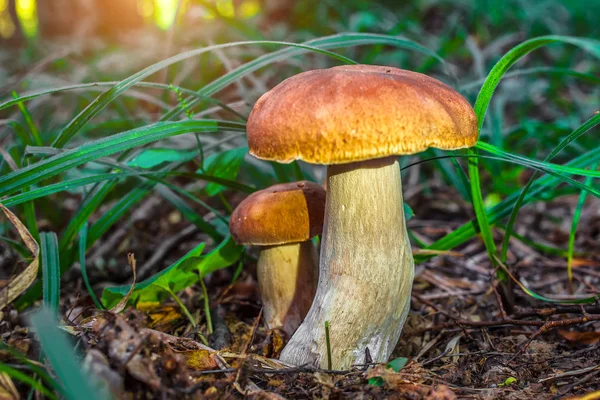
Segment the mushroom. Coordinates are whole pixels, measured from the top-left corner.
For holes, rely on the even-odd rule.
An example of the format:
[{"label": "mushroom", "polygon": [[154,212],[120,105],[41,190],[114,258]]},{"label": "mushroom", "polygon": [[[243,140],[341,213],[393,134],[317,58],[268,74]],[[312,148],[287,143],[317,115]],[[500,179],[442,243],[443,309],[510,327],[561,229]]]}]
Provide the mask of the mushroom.
[{"label": "mushroom", "polygon": [[[409,309],[414,268],[412,255],[404,217],[400,169],[396,156],[418,153],[432,147],[449,150],[473,146],[477,139],[477,125],[474,111],[466,99],[442,82],[422,74],[385,66],[353,65],[304,72],[287,79],[265,94],[256,102],[247,124],[250,153],[260,159],[286,163],[296,160],[327,165],[327,194],[317,293],[311,309],[281,354],[282,361],[297,365],[312,364],[341,370],[368,361],[383,362],[387,360],[397,343]],[[327,361],[325,322],[329,324],[331,366]]]},{"label": "mushroom", "polygon": [[305,317],[312,303],[316,290],[318,278],[318,256],[311,239],[322,232],[325,198],[325,190],[318,184],[306,181],[275,185],[252,194],[239,204],[232,214],[230,220],[230,231],[235,241],[240,244],[262,246],[257,263],[257,274],[259,290],[263,306],[263,313],[267,326],[271,329],[280,328],[290,337]]}]

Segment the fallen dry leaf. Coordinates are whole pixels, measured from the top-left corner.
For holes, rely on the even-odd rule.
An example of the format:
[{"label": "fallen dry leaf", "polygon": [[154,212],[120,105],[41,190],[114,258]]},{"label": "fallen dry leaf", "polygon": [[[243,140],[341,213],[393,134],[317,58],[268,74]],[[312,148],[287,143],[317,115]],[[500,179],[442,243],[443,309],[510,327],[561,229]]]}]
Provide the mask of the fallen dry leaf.
[{"label": "fallen dry leaf", "polygon": [[[0,207],[10,222],[14,225],[23,241],[34,257],[31,263],[19,274],[10,280],[7,287],[0,291],[0,310],[9,304],[29,287],[36,279],[39,267],[39,246],[27,229],[15,215],[10,210],[0,203]],[[1,312],[0,317],[1,320]]]},{"label": "fallen dry leaf", "polygon": [[141,307],[139,304],[136,308],[139,310],[144,311],[146,315],[150,318],[150,322],[148,324],[148,328],[164,331],[168,330],[174,323],[182,318],[180,311],[180,309],[173,306],[163,306],[158,303],[145,303]]},{"label": "fallen dry leaf", "polygon": [[596,343],[600,342],[600,332],[595,331],[589,332],[582,332],[562,330],[558,330],[558,334],[565,339],[569,341],[576,342],[588,345],[596,344]]},{"label": "fallen dry leaf", "polygon": [[187,366],[195,370],[214,370],[219,369],[217,362],[213,356],[214,352],[208,350],[202,349],[182,352],[178,353],[183,356],[185,360]]},{"label": "fallen dry leaf", "polygon": [[0,400],[16,400],[20,399],[19,393],[9,375],[5,373],[0,373]]}]

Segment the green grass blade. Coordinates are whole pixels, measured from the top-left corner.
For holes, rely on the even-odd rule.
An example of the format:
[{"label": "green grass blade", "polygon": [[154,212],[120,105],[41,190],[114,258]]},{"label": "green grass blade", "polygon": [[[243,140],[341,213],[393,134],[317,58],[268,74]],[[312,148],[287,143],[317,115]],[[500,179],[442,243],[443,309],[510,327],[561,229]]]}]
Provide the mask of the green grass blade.
[{"label": "green grass blade", "polygon": [[[442,63],[446,62],[442,58],[435,53],[413,41],[404,38],[387,35],[359,33],[343,33],[335,35],[313,39],[304,43],[304,45],[322,49],[339,48],[344,48],[362,45],[372,45],[383,44],[407,49],[419,52],[434,58]],[[230,84],[251,73],[263,67],[306,52],[301,48],[287,48],[264,55],[253,60],[241,66],[218,78],[209,84],[200,89],[197,93],[207,96],[211,95],[221,90]],[[184,111],[179,107],[172,110],[161,118],[161,120],[170,120],[181,114]],[[193,108],[199,101],[195,99],[187,103],[189,108]]]},{"label": "green grass blade", "polygon": [[[82,178],[78,178],[44,186],[19,194],[8,197],[1,202],[8,207],[15,206],[21,204],[53,194],[101,182],[108,182],[129,177],[138,177],[148,179],[160,176],[180,176],[215,183],[229,188],[247,193],[253,192],[254,188],[242,184],[235,181],[204,174],[194,173],[186,173],[166,171],[129,171],[127,172],[121,172],[98,174]],[[79,219],[74,217],[72,220]]]},{"label": "green grass blade", "polygon": [[173,64],[207,52],[231,47],[247,45],[273,45],[295,47],[300,48],[307,51],[311,51],[326,55],[343,62],[348,63],[354,63],[353,61],[345,57],[329,51],[306,45],[276,41],[244,41],[211,46],[193,50],[179,54],[161,61],[146,68],[127,78],[107,91],[103,93],[95,99],[73,119],[69,123],[61,132],[54,142],[52,147],[64,147],[77,133],[84,125],[99,113],[110,103],[125,91],[141,80]]},{"label": "green grass blade", "polygon": [[[582,191],[579,196],[578,201],[573,217],[570,231],[568,244],[567,265],[567,272],[569,280],[569,286],[572,292],[573,278],[573,274],[572,270],[573,264],[573,258],[575,238],[576,233],[582,210],[586,200],[587,195],[587,191]],[[585,182],[587,185],[591,185],[592,181],[592,177],[588,177]],[[597,168],[597,164],[591,167],[593,168]]]},{"label": "green grass blade", "polygon": [[100,301],[99,301],[92,288],[87,275],[86,257],[85,257],[87,249],[87,239],[88,225],[86,222],[82,227],[79,233],[79,258],[82,276],[84,283],[89,294],[94,303],[99,310],[103,310],[104,308]]},{"label": "green grass blade", "polygon": [[[592,171],[581,168],[573,168],[568,166],[564,166],[547,162],[548,161],[540,161],[505,151],[493,145],[479,141],[476,146],[477,149],[483,150],[511,161],[533,168],[548,171],[552,171],[561,174],[569,174],[596,178],[600,177],[600,171]],[[596,123],[600,122],[598,119]]]},{"label": "green grass blade", "polygon": [[[596,84],[600,83],[600,78],[594,75],[566,68],[542,67],[535,67],[531,68],[526,68],[506,73],[502,79],[506,79],[534,74],[548,74],[562,76],[572,76]],[[472,90],[477,88],[485,82],[485,79],[481,79],[473,82],[466,83],[458,89],[462,92]]]},{"label": "green grass blade", "polygon": [[[428,246],[427,249],[440,250],[448,250],[453,249],[471,239],[477,232],[477,226],[476,221],[470,221]],[[509,215],[515,202],[520,194],[520,190],[508,196],[502,201],[487,212],[489,220],[492,224],[498,222]],[[525,202],[533,200],[535,196],[555,187],[560,182],[560,178],[550,175],[541,177],[535,180],[531,186],[529,192],[525,197]],[[589,165],[596,162],[600,162],[600,147],[596,147],[574,159],[567,163],[568,166],[579,168]],[[421,262],[434,256],[416,256],[414,260]]]},{"label": "green grass blade", "polygon": [[151,191],[154,184],[151,182],[144,182],[135,187],[128,193],[121,198],[105,213],[90,227],[87,242],[87,248],[89,248],[103,235],[108,231],[113,224],[123,218],[127,211],[141,200]]},{"label": "green grass blade", "polygon": [[2,342],[0,342],[0,350],[11,356],[21,364],[25,366],[31,371],[36,374],[46,382],[48,386],[56,390],[61,391],[63,390],[61,386],[52,378],[50,376],[46,370],[38,363],[28,359],[26,355]]},{"label": "green grass blade", "polygon": [[[26,246],[19,242],[4,236],[0,236],[0,241],[7,243],[12,248],[20,255],[25,258],[26,257],[30,257],[32,253],[28,250]],[[4,206],[8,207],[7,205]],[[0,344],[1,346],[1,341]]]},{"label": "green grass blade", "polygon": [[17,380],[29,386],[33,389],[37,391],[50,399],[54,400],[58,399],[56,395],[48,390],[42,383],[37,380],[32,378],[20,371],[4,364],[0,363],[0,372],[4,373],[12,378]]},{"label": "green grass blade", "polygon": [[596,303],[600,298],[600,294],[584,298],[579,299],[563,300],[559,300],[546,297],[535,292],[528,288],[515,277],[510,271],[507,267],[497,260],[499,265],[511,279],[514,282],[529,296],[538,300],[545,302],[557,304],[589,304]]},{"label": "green grass blade", "polygon": [[[106,82],[82,83],[83,84],[70,85],[54,88],[40,90],[23,93],[17,98],[0,103],[0,110],[2,110],[42,96],[51,95],[67,91],[84,90],[83,89],[104,91],[106,87],[113,87],[121,83],[120,81],[108,81]],[[193,90],[169,84],[170,85],[152,82],[136,82],[133,86],[137,87],[158,89],[167,90],[174,89],[179,92],[195,98],[200,101],[205,101],[214,104],[244,120],[245,116],[239,113],[220,101],[209,96],[205,96]],[[36,144],[40,146],[43,144]]]},{"label": "green grass blade", "polygon": [[79,400],[83,399],[96,400],[108,399],[107,393],[103,390],[91,384],[91,377],[85,375],[80,365],[77,361],[73,347],[69,342],[65,335],[57,326],[56,318],[51,310],[43,307],[31,317],[31,323],[37,333],[43,352],[55,371],[57,376],[64,385],[66,397],[70,400]]},{"label": "green grass blade", "polygon": [[[95,195],[88,196],[82,203],[75,214],[71,217],[67,226],[63,232],[59,244],[61,251],[65,250],[70,243],[74,240],[77,234],[85,223],[89,220],[90,216],[98,209],[104,199],[112,190],[114,186],[114,182],[110,185],[102,185],[98,187],[92,193]],[[63,267],[63,271],[67,268],[69,264],[65,264]]]},{"label": "green grass blade", "polygon": [[[29,111],[22,102],[16,102],[17,106],[26,124],[29,129],[29,132],[32,138],[31,143],[33,143],[37,146],[43,146],[43,142],[41,138],[40,133],[37,127],[33,121],[33,119]],[[17,99],[19,97],[16,92],[13,92],[13,98]]]},{"label": "green grass blade", "polygon": [[502,57],[491,70],[486,79],[478,95],[474,108],[478,118],[479,128],[481,129],[488,108],[495,90],[508,69],[522,58],[531,52],[541,47],[556,43],[564,43],[577,46],[586,51],[595,57],[600,59],[600,41],[591,39],[553,35],[549,35],[531,39],[526,41],[515,47]]},{"label": "green grass blade", "polygon": [[42,232],[41,237],[42,267],[43,289],[43,301],[45,306],[53,310],[58,311],[60,296],[60,265],[57,235],[53,232]]},{"label": "green grass blade", "polygon": [[[468,162],[468,167],[470,182],[472,202],[476,216],[476,220],[479,227],[479,231],[483,239],[489,258],[493,265],[496,265],[495,259],[496,249],[496,245],[493,238],[493,235],[484,204],[480,182],[478,158],[470,158]],[[467,154],[474,155],[478,155],[477,150],[469,149]],[[504,276],[498,276],[503,280]]]},{"label": "green grass blade", "polygon": [[[488,75],[478,95],[474,108],[480,131],[483,124],[486,113],[495,90],[508,69],[523,57],[532,51],[546,45],[562,42],[578,46],[600,59],[600,42],[595,40],[561,36],[545,36],[526,41],[512,49],[497,62]],[[494,242],[490,226],[483,202],[480,182],[479,167],[477,159],[470,159],[469,164],[469,172],[473,202],[479,228],[485,244],[490,260],[495,265],[496,246]],[[472,154],[476,154],[476,150],[469,150]]]},{"label": "green grass blade", "polygon": [[239,123],[214,120],[196,120],[192,121],[162,122],[120,133],[109,137],[86,143],[76,148],[68,150],[21,169],[0,177],[0,196],[10,194],[27,186],[56,175],[67,170],[90,161],[136,147],[185,133],[196,132],[245,131],[245,125]]},{"label": "green grass blade", "polygon": [[[519,211],[522,205],[524,199],[537,175],[535,172],[529,180],[523,189],[512,210],[508,221],[502,246],[501,256],[501,260],[504,264],[507,257],[508,247],[510,238],[513,233],[513,228]],[[544,161],[549,162],[566,147],[594,127],[600,124],[600,114],[596,114],[575,130],[559,143],[545,159]]]}]

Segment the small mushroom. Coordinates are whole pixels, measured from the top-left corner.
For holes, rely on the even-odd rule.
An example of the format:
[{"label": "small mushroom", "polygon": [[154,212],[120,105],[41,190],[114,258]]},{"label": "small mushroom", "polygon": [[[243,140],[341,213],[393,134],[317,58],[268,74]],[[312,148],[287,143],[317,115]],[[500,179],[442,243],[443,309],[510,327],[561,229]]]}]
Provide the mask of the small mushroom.
[{"label": "small mushroom", "polygon": [[327,165],[327,196],[320,262],[319,282],[314,303],[305,319],[281,354],[281,360],[297,365],[312,364],[328,367],[324,324],[329,323],[332,369],[344,369],[367,360],[367,352],[375,362],[385,362],[397,344],[409,309],[414,268],[412,255],[404,217],[401,178],[397,155],[414,154],[432,147],[449,150],[473,146],[477,139],[476,117],[471,106],[459,93],[437,80],[422,74],[390,67],[362,65],[354,65],[304,72],[283,81],[257,101],[248,120],[247,129],[250,153],[258,158],[284,163],[296,160]]},{"label": "small mushroom", "polygon": [[310,238],[322,233],[325,199],[325,190],[317,184],[305,181],[275,185],[252,194],[239,204],[232,214],[230,220],[230,231],[235,241],[240,244],[261,246],[257,267],[258,284],[263,306],[264,319],[270,329],[280,328],[291,336],[305,317],[312,303],[316,291],[318,276],[318,256]]}]

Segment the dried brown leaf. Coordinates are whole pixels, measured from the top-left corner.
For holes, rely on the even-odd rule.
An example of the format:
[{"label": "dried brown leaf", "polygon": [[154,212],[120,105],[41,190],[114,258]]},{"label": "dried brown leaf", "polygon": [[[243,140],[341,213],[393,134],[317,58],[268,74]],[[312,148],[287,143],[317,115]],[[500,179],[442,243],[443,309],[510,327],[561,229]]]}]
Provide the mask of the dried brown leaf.
[{"label": "dried brown leaf", "polygon": [[194,370],[211,370],[220,369],[214,357],[214,353],[208,350],[202,349],[197,350],[189,351],[179,353],[185,358],[187,366]]},{"label": "dried brown leaf", "polygon": [[558,334],[565,339],[569,341],[576,342],[588,345],[596,344],[596,343],[600,342],[600,332],[595,331],[589,332],[582,332],[562,330],[558,330]]},{"label": "dried brown leaf", "polygon": [[36,279],[39,267],[39,246],[27,229],[15,215],[10,210],[0,203],[0,207],[10,222],[14,225],[23,241],[34,257],[31,263],[20,273],[12,279],[5,288],[0,291],[0,310],[9,304],[29,287]]},{"label": "dried brown leaf", "polygon": [[0,373],[0,400],[16,400],[20,399],[19,393],[9,375],[5,373]]}]

